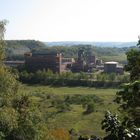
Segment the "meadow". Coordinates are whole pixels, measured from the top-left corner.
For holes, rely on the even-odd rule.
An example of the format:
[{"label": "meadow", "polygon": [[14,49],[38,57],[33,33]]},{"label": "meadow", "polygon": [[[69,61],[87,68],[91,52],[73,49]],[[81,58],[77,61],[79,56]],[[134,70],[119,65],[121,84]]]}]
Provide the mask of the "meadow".
[{"label": "meadow", "polygon": [[[41,110],[46,118],[46,122],[48,126],[48,128],[53,129],[58,129],[62,128],[68,131],[73,128],[78,133],[84,135],[95,135],[101,137],[105,135],[105,133],[101,128],[101,121],[103,120],[105,112],[109,110],[115,113],[119,113],[117,110],[118,106],[113,100],[115,99],[115,95],[118,90],[119,89],[106,89],[98,88],[100,89],[95,88],[83,87],[53,87],[36,85],[32,86],[26,85],[21,85],[21,86],[19,90],[20,94],[28,94],[34,102],[38,102],[40,110]],[[95,98],[95,109],[92,113],[86,114],[84,114],[85,108],[84,108],[82,103],[77,103],[76,99],[79,99],[79,97],[88,97],[94,98],[94,95],[98,100],[98,98],[102,101],[97,103]],[[66,109],[65,111],[58,111],[58,109],[65,109],[65,107],[61,108],[62,107],[57,107],[54,105],[52,105],[52,101],[53,103],[56,101],[61,103],[59,104],[63,104],[65,99],[65,105],[67,104],[65,98],[70,98],[74,100],[74,102],[69,105],[70,109]]]}]

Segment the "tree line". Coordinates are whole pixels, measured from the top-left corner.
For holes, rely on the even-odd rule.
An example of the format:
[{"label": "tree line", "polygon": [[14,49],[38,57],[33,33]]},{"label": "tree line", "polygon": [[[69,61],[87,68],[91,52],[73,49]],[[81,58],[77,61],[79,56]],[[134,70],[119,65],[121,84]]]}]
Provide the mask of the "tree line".
[{"label": "tree line", "polygon": [[82,48],[84,50],[85,54],[86,57],[90,51],[91,54],[91,52],[97,57],[104,60],[105,61],[110,61],[110,57],[114,57],[115,61],[118,61],[122,63],[126,63],[126,59],[124,58],[123,58],[125,54],[129,49],[130,48],[125,48],[107,47],[100,47],[89,45],[83,45],[65,46],[54,46],[50,47],[48,46],[44,43],[39,41],[31,40],[10,40],[6,41],[6,59],[9,60],[24,60],[24,53],[27,52],[47,52],[58,52],[63,54],[65,58],[66,57],[71,57],[76,59],[77,58],[78,50]]},{"label": "tree line", "polygon": [[26,71],[19,72],[19,81],[23,82],[21,83],[32,84],[50,85],[53,86],[79,86],[96,87],[118,87],[121,83],[128,82],[129,80],[129,75],[121,75],[113,73],[111,74],[102,73],[98,74],[94,73],[87,73],[83,72],[77,73],[67,72],[59,74],[55,73],[54,73],[50,70],[42,70],[44,71],[39,70],[39,71],[32,73],[30,73]]}]

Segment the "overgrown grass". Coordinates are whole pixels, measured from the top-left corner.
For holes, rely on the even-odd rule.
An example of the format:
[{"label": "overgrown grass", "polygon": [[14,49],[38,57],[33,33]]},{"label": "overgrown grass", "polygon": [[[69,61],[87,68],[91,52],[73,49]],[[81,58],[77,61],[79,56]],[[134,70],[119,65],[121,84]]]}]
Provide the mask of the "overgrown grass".
[{"label": "overgrown grass", "polygon": [[[69,130],[72,128],[76,129],[77,131],[83,135],[86,134],[91,135],[95,135],[100,137],[105,135],[105,132],[101,130],[101,121],[103,120],[104,114],[106,110],[109,110],[113,112],[117,112],[118,114],[117,108],[117,104],[113,102],[116,93],[118,89],[99,89],[84,87],[76,87],[72,88],[66,87],[53,87],[43,86],[35,85],[37,86],[32,86],[22,85],[19,91],[21,93],[25,93],[31,95],[32,99],[35,101],[40,103],[40,108],[43,113],[48,117],[47,120],[48,127],[53,128],[63,128],[67,130]],[[51,101],[57,99],[65,100],[63,99],[67,96],[71,96],[70,97],[74,96],[77,97],[74,95],[81,95],[79,96],[88,95],[95,95],[104,101],[100,103],[95,103],[95,110],[94,112],[87,115],[82,114],[86,110],[82,107],[82,103],[81,105],[77,104],[70,104],[70,105],[72,109],[68,111],[59,113],[57,112],[55,107],[51,106]],[[51,117],[46,113],[54,113]]]}]

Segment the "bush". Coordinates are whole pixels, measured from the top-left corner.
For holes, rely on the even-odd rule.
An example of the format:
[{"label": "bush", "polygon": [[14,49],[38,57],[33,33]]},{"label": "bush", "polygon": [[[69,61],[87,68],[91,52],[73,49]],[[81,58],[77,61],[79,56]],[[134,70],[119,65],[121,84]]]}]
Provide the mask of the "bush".
[{"label": "bush", "polygon": [[94,95],[72,95],[74,96],[69,96],[65,97],[65,102],[67,102],[71,104],[82,105],[80,104],[84,105],[90,102],[101,103],[102,102],[102,98],[101,100],[98,96]]},{"label": "bush", "polygon": [[52,102],[52,106],[54,106],[58,111],[59,112],[63,112],[70,111],[72,109],[69,103],[66,102],[61,99],[54,99]]},{"label": "bush", "polygon": [[95,111],[95,106],[94,102],[89,102],[86,106],[86,112],[85,110],[84,114],[89,114]]}]

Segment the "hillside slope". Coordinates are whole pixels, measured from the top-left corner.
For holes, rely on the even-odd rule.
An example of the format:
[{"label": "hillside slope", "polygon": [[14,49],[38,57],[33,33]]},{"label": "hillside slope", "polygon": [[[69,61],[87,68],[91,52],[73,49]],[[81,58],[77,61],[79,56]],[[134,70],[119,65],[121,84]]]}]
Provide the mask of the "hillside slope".
[{"label": "hillside slope", "polygon": [[81,45],[89,45],[101,47],[115,47],[120,48],[127,47],[136,46],[137,42],[95,42],[81,41],[62,41],[58,42],[43,42],[46,44],[51,47],[52,46],[66,46]]},{"label": "hillside slope", "polygon": [[6,43],[6,56],[8,60],[23,59],[25,51],[26,52],[35,51],[35,50],[39,50],[46,47],[46,46],[43,42],[32,40],[7,40]]},{"label": "hillside slope", "polygon": [[[9,40],[7,41],[6,42],[6,54],[7,60],[23,60],[24,58],[24,53],[27,52],[41,51],[45,52],[59,52],[63,53],[64,57],[70,57],[77,58],[78,51],[79,49],[83,49],[85,52],[85,54],[88,54],[88,52],[92,52],[96,57],[103,60],[104,61],[117,61],[121,63],[126,63],[126,56],[125,54],[131,47],[132,46],[126,47],[119,48],[121,47],[98,47],[103,45],[97,44],[97,46],[93,45],[88,45],[84,44],[78,45],[75,44],[75,45],[70,42],[66,42],[66,44],[65,43],[65,42],[56,43],[56,42],[50,45],[50,43],[44,44],[46,43],[38,41],[32,40]],[[118,45],[122,46],[122,44],[124,45],[123,46],[126,44],[129,45],[133,45],[135,46],[134,42],[128,43],[119,43],[118,41]],[[106,45],[112,44],[112,46],[113,46],[113,42],[107,43],[106,41]],[[79,42],[75,42],[76,44],[81,43]],[[54,44],[56,45],[54,46],[50,46]],[[89,42],[85,42],[83,43],[87,43]],[[114,44],[114,45],[115,46],[117,43]],[[66,46],[62,46],[65,44]],[[71,44],[70,46],[67,44]],[[103,43],[104,42],[100,43],[103,44]]]}]

